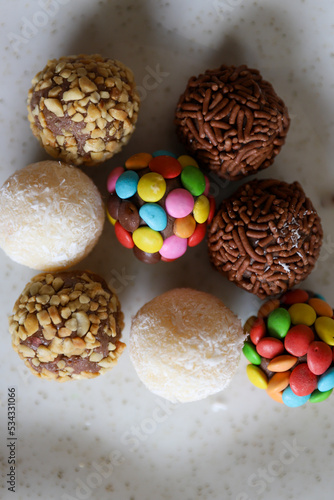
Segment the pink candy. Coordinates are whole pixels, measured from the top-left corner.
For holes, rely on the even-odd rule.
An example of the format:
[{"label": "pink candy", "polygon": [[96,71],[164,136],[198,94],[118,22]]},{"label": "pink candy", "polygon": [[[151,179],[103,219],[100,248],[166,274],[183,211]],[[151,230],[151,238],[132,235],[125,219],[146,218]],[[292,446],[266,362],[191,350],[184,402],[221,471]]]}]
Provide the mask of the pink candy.
[{"label": "pink candy", "polygon": [[109,193],[113,193],[115,190],[116,181],[117,181],[120,176],[124,171],[124,167],[120,166],[112,170],[108,177],[107,182],[107,188]]},{"label": "pink candy", "polygon": [[194,207],[194,199],[191,193],[185,189],[179,188],[172,191],[168,194],[166,198],[165,205],[166,210],[170,216],[177,218],[181,218],[186,216],[190,214]]},{"label": "pink candy", "polygon": [[186,252],[187,248],[187,239],[178,237],[178,236],[173,235],[165,239],[162,247],[159,252],[163,258],[174,260],[182,256]]}]

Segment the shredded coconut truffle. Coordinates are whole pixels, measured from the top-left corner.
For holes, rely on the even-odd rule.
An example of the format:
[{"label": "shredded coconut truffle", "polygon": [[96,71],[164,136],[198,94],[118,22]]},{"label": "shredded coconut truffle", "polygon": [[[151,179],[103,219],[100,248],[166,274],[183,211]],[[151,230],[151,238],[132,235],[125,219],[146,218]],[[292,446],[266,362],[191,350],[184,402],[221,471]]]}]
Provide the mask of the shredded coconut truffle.
[{"label": "shredded coconut truffle", "polygon": [[225,388],[236,371],[244,339],[240,320],[217,298],[207,293],[185,288],[172,290],[157,297],[142,307],[132,321],[129,348],[131,359],[140,379],[152,392],[173,402],[188,402],[202,399]]}]

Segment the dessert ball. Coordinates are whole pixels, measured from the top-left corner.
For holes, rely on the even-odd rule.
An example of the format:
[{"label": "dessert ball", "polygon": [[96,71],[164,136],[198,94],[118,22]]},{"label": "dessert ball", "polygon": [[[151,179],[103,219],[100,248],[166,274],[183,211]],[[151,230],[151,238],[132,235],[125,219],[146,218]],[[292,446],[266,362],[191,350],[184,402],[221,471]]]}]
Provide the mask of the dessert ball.
[{"label": "dessert ball", "polygon": [[176,132],[179,138],[186,146],[189,152],[202,164],[223,178],[235,180],[254,173],[270,166],[284,143],[290,122],[287,109],[283,101],[278,97],[270,83],[264,80],[258,70],[249,68],[244,65],[238,67],[223,65],[217,69],[207,71],[197,77],[191,77],[184,93],[180,96],[175,115]]},{"label": "dessert ball", "polygon": [[256,317],[251,317],[246,323],[245,328],[248,338],[243,348],[243,352],[250,363],[247,367],[247,374],[249,379],[255,386],[266,390],[268,395],[276,401],[283,403],[289,407],[298,407],[309,401],[313,403],[320,402],[328,398],[334,389],[334,364],[333,360],[334,330],[333,308],[328,304],[322,296],[313,292],[300,289],[295,289],[287,292],[279,299],[272,299],[262,305]]},{"label": "dessert ball", "polygon": [[160,261],[173,261],[185,254],[187,248],[195,246],[203,240],[206,234],[207,224],[211,222],[215,208],[214,198],[208,195],[210,186],[208,178],[201,172],[196,161],[187,155],[177,157],[172,153],[160,150],[153,153],[139,153],[132,156],[125,162],[125,166],[113,169],[108,178],[107,185],[110,194],[107,205],[107,212],[109,219],[115,227],[115,234],[120,243],[127,248],[132,249],[137,258],[146,263],[156,263]]},{"label": "dessert ball", "polygon": [[323,234],[320,218],[298,182],[290,184],[273,179],[255,180],[243,185],[229,198],[223,201],[214,218],[208,233],[208,245],[210,261],[215,268],[238,286],[255,294],[262,299],[279,294],[296,285],[306,278],[312,270],[319,255]]},{"label": "dessert ball", "polygon": [[167,292],[153,299],[140,309],[132,321],[129,344],[130,356],[138,375],[141,380],[152,392],[173,402],[188,402],[202,399],[224,389],[229,383],[237,368],[244,340],[244,336],[239,318],[217,298],[207,293],[187,288],[179,288]]},{"label": "dessert ball", "polygon": [[13,313],[9,319],[9,324],[13,347],[34,375],[44,379],[60,381],[68,381],[73,379],[92,378],[104,373],[112,368],[116,363],[125,346],[120,340],[123,326],[123,316],[118,298],[101,277],[91,272],[75,270],[36,275],[26,286],[14,306]]},{"label": "dessert ball", "polygon": [[29,165],[13,174],[4,184],[0,190],[0,246],[10,258],[19,263],[38,270],[57,270],[74,265],[88,255],[98,240],[102,232],[105,217],[105,213],[102,199],[98,189],[90,178],[80,170],[72,166],[57,161],[44,161]]},{"label": "dessert ball", "polygon": [[28,116],[33,134],[38,138],[41,144],[50,155],[75,165],[96,165],[110,158],[121,150],[129,140],[134,130],[139,108],[139,96],[136,90],[132,71],[120,62],[94,54],[63,57],[57,60],[50,60],[44,69],[35,76],[28,94]]}]

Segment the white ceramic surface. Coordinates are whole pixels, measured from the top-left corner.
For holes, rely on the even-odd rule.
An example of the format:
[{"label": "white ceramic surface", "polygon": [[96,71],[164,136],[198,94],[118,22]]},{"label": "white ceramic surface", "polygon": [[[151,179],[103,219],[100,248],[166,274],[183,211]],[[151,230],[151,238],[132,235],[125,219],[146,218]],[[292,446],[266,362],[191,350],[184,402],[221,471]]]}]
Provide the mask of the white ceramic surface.
[{"label": "white ceramic surface", "polygon": [[[251,386],[245,374],[246,361],[242,360],[236,376],[224,392],[193,404],[172,405],[148,392],[137,377],[126,351],[114,371],[94,380],[59,384],[40,380],[30,375],[11,347],[6,320],[18,295],[35,272],[13,262],[0,251],[1,351],[0,355],[1,499],[32,500],[112,499],[121,500],[274,500],[281,499],[326,500],[332,498],[334,482],[332,468],[334,448],[333,425],[334,396],[319,405],[308,405],[292,410],[272,402],[264,392]],[[47,59],[75,53],[101,53],[121,60],[133,69],[143,99],[136,133],[122,153],[99,168],[86,170],[105,194],[105,179],[111,169],[135,152],[162,148],[182,152],[174,134],[173,115],[176,102],[190,76],[224,63],[248,65],[260,69],[289,107],[292,121],[286,144],[271,169],[260,173],[261,177],[272,176],[289,181],[299,180],[321,215],[325,236],[319,264],[305,284],[323,294],[334,304],[333,273],[334,256],[333,215],[334,173],[332,155],[334,140],[333,104],[334,100],[334,10],[332,0],[259,0],[255,1],[237,0],[100,0],[13,0],[1,3],[0,48],[1,52],[0,103],[0,185],[16,170],[32,162],[48,158],[31,134],[26,116],[25,101],[31,78],[45,65]],[[116,288],[126,314],[125,341],[128,337],[131,318],[142,304],[163,291],[178,286],[191,286],[216,294],[244,320],[258,309],[260,301],[230,284],[209,266],[204,242],[177,263],[148,266],[139,262],[117,243],[111,225],[106,223],[102,238],[89,257],[77,267],[89,268],[99,273]],[[7,490],[7,387],[17,388],[17,481],[15,494]],[[235,185],[221,189],[217,198],[235,189]]]}]

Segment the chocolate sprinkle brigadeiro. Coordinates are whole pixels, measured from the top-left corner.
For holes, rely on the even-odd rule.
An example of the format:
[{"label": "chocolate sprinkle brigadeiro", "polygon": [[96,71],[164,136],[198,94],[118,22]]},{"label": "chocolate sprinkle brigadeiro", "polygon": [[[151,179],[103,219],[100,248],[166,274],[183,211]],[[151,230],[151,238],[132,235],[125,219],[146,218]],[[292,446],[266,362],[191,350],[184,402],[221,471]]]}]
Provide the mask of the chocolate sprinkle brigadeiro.
[{"label": "chocolate sprinkle brigadeiro", "polygon": [[262,79],[260,72],[243,65],[238,67],[222,65],[219,69],[207,71],[197,77],[190,78],[185,92],[180,96],[175,115],[175,121],[178,137],[186,146],[190,153],[196,157],[202,164],[224,178],[236,180],[255,173],[270,166],[284,143],[290,122],[287,109],[283,101],[278,97],[270,83]]},{"label": "chocolate sprinkle brigadeiro", "polygon": [[37,275],[28,283],[15,304],[13,312],[9,319],[9,325],[13,347],[33,374],[41,378],[63,382],[73,379],[93,378],[113,368],[126,345],[120,341],[123,325],[123,316],[117,296],[102,278],[90,271],[62,271],[54,274],[48,273]]},{"label": "chocolate sprinkle brigadeiro", "polygon": [[208,244],[210,260],[215,268],[240,287],[255,294],[262,299],[279,294],[298,284],[310,274],[319,255],[323,234],[320,218],[298,182],[290,184],[278,180],[269,179],[265,180],[255,180],[243,185],[229,198],[223,201],[213,221],[208,234]]}]

